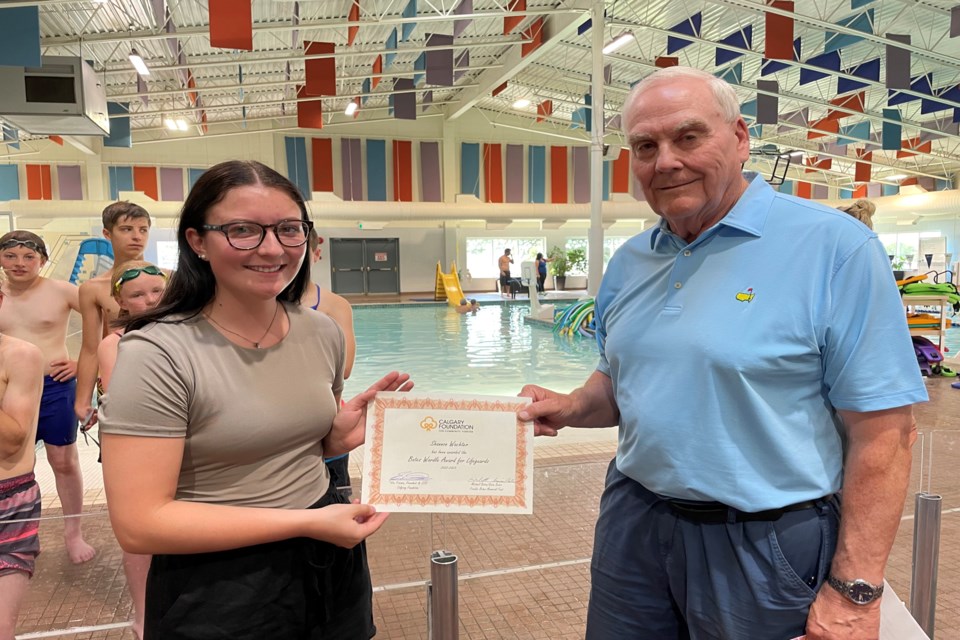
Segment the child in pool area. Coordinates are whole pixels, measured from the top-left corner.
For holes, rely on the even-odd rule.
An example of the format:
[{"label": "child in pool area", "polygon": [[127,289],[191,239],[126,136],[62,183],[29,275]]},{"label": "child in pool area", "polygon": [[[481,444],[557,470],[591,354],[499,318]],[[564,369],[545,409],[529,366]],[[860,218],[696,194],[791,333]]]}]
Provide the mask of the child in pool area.
[{"label": "child in pool area", "polygon": [[[160,299],[166,284],[166,276],[159,268],[148,262],[131,259],[113,269],[111,291],[120,308],[118,319],[125,321],[129,316],[139,314],[155,307]],[[142,638],[144,621],[146,582],[152,556],[148,554],[138,554],[123,552],[123,566],[134,609],[133,629],[138,639]],[[123,331],[122,327],[114,330],[101,341],[97,351],[100,378],[97,383],[98,394],[105,394],[109,388],[110,380],[116,362],[119,344]]]}]

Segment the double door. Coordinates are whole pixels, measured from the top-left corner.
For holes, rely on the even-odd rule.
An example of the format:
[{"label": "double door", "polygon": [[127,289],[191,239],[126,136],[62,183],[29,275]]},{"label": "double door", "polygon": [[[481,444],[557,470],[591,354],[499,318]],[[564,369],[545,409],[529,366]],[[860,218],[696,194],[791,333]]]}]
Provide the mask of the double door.
[{"label": "double door", "polygon": [[330,238],[331,274],[331,287],[334,292],[340,294],[400,294],[399,259],[399,242],[397,238],[380,238],[370,239],[348,238]]}]

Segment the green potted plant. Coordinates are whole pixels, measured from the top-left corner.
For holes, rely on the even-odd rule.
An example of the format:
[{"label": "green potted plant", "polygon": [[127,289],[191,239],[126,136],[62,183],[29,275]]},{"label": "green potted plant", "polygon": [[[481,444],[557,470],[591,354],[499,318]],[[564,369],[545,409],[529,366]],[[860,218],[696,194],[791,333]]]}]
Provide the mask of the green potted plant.
[{"label": "green potted plant", "polygon": [[548,254],[550,271],[554,278],[556,290],[564,290],[565,286],[565,279],[570,269],[570,264],[567,257],[567,252],[555,245]]},{"label": "green potted plant", "polygon": [[587,261],[586,250],[583,248],[573,248],[566,251],[566,256],[569,267],[569,271],[573,271],[585,274],[587,267]]},{"label": "green potted plant", "polygon": [[892,267],[895,280],[900,280],[904,279],[905,273],[903,269],[905,262],[904,258],[898,257],[894,257],[891,262],[891,267]]}]

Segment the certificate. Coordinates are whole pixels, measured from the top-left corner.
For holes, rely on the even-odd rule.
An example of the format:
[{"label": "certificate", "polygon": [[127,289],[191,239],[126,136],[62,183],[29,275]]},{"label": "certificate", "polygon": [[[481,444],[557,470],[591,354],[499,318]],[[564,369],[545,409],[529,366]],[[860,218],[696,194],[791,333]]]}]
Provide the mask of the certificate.
[{"label": "certificate", "polygon": [[533,423],[518,420],[516,412],[531,402],[528,398],[470,395],[381,392],[369,403],[367,412],[362,501],[383,511],[410,512],[530,514],[533,506]]}]

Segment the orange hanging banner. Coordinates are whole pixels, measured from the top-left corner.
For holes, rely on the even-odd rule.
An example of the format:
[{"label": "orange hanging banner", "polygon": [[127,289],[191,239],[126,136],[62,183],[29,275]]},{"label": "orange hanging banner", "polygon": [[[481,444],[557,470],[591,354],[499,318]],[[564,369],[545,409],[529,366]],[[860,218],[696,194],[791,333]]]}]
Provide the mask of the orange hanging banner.
[{"label": "orange hanging banner", "polygon": [[855,182],[862,183],[868,183],[871,179],[872,164],[868,164],[872,161],[872,152],[866,152],[863,150],[857,149],[857,154],[861,161],[857,162],[855,166]]},{"label": "orange hanging banner", "polygon": [[382,70],[382,55],[378,55],[373,64],[372,70],[371,85],[371,89],[375,89],[378,85],[380,83]]},{"label": "orange hanging banner", "polygon": [[[359,0],[353,0],[348,15],[348,21],[354,23],[359,21],[360,9],[360,4]],[[347,42],[348,46],[352,46],[359,29],[359,25],[348,25],[348,38]]]},{"label": "orange hanging banner", "polygon": [[621,149],[618,158],[614,160],[612,170],[612,187],[611,191],[614,193],[629,193],[630,181],[630,152],[625,149]]},{"label": "orange hanging banner", "polygon": [[[787,60],[793,60],[795,56],[793,48],[794,36],[794,18],[770,13],[765,13],[765,30],[764,57],[768,59]],[[768,4],[772,8],[788,12],[794,12],[794,1],[774,0]]]},{"label": "orange hanging banner", "polygon": [[209,21],[210,43],[212,47],[253,51],[252,11],[252,0],[209,0]]},{"label": "orange hanging banner", "polygon": [[393,140],[393,192],[395,201],[410,202],[413,200],[412,195],[412,145],[411,141],[398,140]]},{"label": "orange hanging banner", "polygon": [[797,185],[797,197],[808,199],[811,199],[812,195],[812,184],[808,182],[800,181],[796,183]]},{"label": "orange hanging banner", "polygon": [[50,165],[40,165],[26,164],[27,192],[27,196],[29,200],[52,200],[51,177]]},{"label": "orange hanging banner", "polygon": [[[508,35],[522,23],[526,16],[508,16],[504,18],[504,25],[503,34]],[[508,10],[511,12],[522,12],[526,11],[526,0],[511,0]]]},{"label": "orange hanging banner", "polygon": [[484,172],[485,194],[485,202],[496,203],[503,203],[503,176],[502,149],[500,144],[483,144],[483,151]]},{"label": "orange hanging banner", "polygon": [[304,52],[306,56],[325,54],[330,54],[326,58],[308,58],[304,60],[305,72],[305,94],[311,96],[336,96],[336,60],[333,56],[335,49],[335,43],[327,42],[304,42]]},{"label": "orange hanging banner", "polygon": [[522,32],[523,39],[530,42],[523,42],[521,45],[521,58],[526,57],[527,55],[541,46],[543,42],[544,18],[540,17],[530,27]]},{"label": "orange hanging banner", "polygon": [[332,140],[328,138],[312,138],[311,146],[312,164],[313,190],[319,192],[333,192],[334,188],[332,150]]},{"label": "orange hanging banner", "polygon": [[157,171],[156,167],[143,167],[133,166],[133,176],[134,190],[139,191],[154,200],[159,200],[158,189]]},{"label": "orange hanging banner", "polygon": [[567,147],[563,146],[551,146],[550,160],[551,162],[551,203],[568,203],[568,176],[569,170],[567,160]]},{"label": "orange hanging banner", "polygon": [[303,98],[310,97],[305,94],[304,87],[300,86],[297,91],[298,102],[297,103],[297,125],[301,128],[307,128],[320,129],[323,127],[322,114],[322,101],[318,99],[304,101]]},{"label": "orange hanging banner", "polygon": [[537,115],[536,122],[541,122],[545,120],[547,116],[552,115],[553,111],[553,105],[552,100],[546,100],[537,104]]}]

